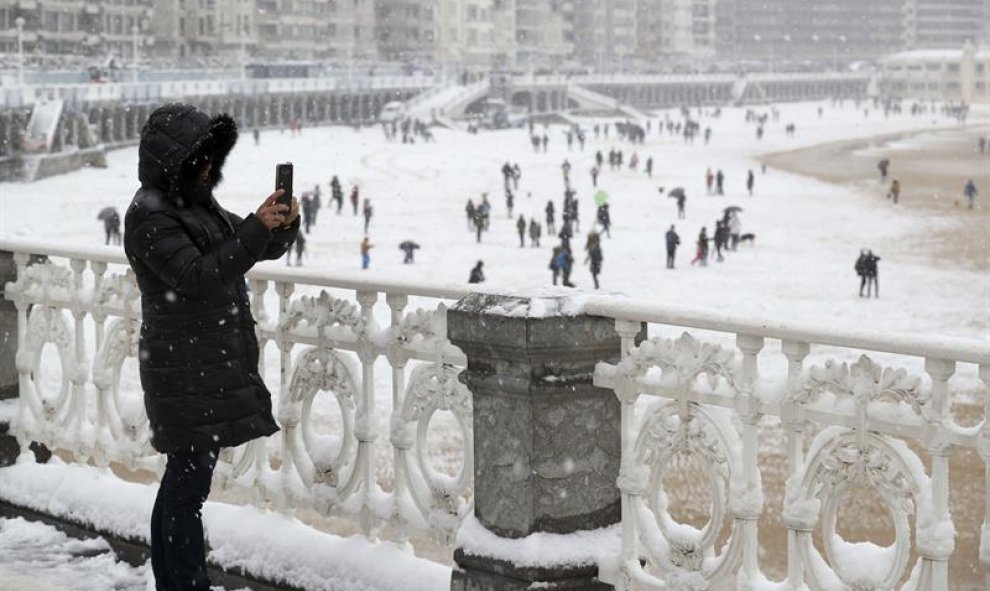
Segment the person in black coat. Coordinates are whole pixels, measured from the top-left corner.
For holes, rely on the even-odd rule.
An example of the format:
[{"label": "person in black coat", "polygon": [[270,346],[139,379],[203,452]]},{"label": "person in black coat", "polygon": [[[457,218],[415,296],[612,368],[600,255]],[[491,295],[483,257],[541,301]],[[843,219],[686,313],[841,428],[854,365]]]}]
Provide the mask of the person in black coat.
[{"label": "person in black coat", "polygon": [[479,260],[476,264],[471,270],[468,283],[472,284],[476,284],[484,282],[485,278],[483,271],[483,261]]},{"label": "person in black coat", "polygon": [[666,232],[666,241],[667,269],[674,269],[674,263],[676,251],[677,248],[680,243],[679,235],[675,232],[675,226],[671,225],[670,229]]},{"label": "person in black coat", "polygon": [[277,259],[286,253],[299,231],[299,204],[294,198],[291,207],[277,203],[281,190],[267,197],[255,213],[243,218],[222,208],[212,194],[222,177],[223,164],[238,138],[236,123],[228,115],[209,116],[188,105],[170,104],[154,110],[141,132],[138,172],[140,185],[125,215],[124,250],[141,292],[143,321],[140,336],[139,371],[155,450],[167,454],[167,464],[153,509],[151,527],[152,567],[158,589],[209,590],[200,510],[208,495],[212,473],[220,448],[236,446],[279,431],[271,411],[271,395],[258,373],[259,351],[244,275],[259,261]]},{"label": "person in black coat", "polygon": [[861,280],[859,293],[860,297],[864,297],[864,286],[866,289],[866,293],[865,297],[870,297],[872,292],[873,296],[879,298],[878,275],[878,261],[881,259],[869,249],[863,248],[855,264],[855,272],[860,276]]}]

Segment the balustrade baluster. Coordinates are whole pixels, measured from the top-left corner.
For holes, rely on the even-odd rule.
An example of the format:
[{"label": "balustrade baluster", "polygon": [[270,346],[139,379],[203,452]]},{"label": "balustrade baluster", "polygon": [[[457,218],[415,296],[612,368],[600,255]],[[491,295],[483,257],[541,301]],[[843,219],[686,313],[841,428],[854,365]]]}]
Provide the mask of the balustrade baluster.
[{"label": "balustrade baluster", "polygon": [[[636,516],[633,506],[633,496],[642,495],[645,491],[635,490],[635,463],[636,417],[635,402],[637,397],[636,393],[630,392],[625,396],[620,396],[621,410],[620,420],[621,438],[621,465],[618,485],[622,493],[621,504],[622,545],[620,561],[620,572],[624,572],[624,566],[631,561],[639,561]],[[641,323],[632,321],[616,320],[616,331],[620,337],[622,362],[628,358],[635,344],[635,339],[642,329]],[[620,591],[626,588],[625,576],[621,576],[616,588]]]},{"label": "balustrade baluster", "polygon": [[[296,284],[289,282],[276,281],[275,290],[279,300],[279,307],[278,324],[275,334],[280,357],[279,400],[279,406],[284,407],[290,398],[290,386],[292,367],[292,361],[291,356],[293,344],[289,336],[289,329],[284,326],[289,314],[291,299]],[[294,443],[290,440],[294,435],[292,429],[283,428],[280,434],[283,453],[283,462],[280,469],[283,479],[290,479],[295,471],[293,457],[289,451]],[[277,501],[287,504],[291,504],[291,500],[281,498],[284,495],[278,495]],[[259,365],[264,366],[263,355]]]},{"label": "balustrade baluster", "polygon": [[[99,351],[103,344],[107,314],[104,305],[101,303],[96,306],[93,315],[95,326],[95,351]],[[93,294],[99,294],[104,285],[105,276],[108,266],[106,262],[92,261],[91,267],[94,278],[94,283]]]},{"label": "balustrade baluster", "polygon": [[[759,494],[762,506],[762,487],[758,472],[758,453],[757,426],[762,416],[759,410],[759,403],[756,393],[756,384],[758,377],[758,354],[764,346],[764,338],[749,335],[737,334],[737,347],[743,352],[741,383],[740,392],[736,399],[736,410],[742,422],[743,456],[743,470],[746,483],[747,497],[755,493]],[[757,521],[761,507],[733,507],[744,541],[742,548],[742,562],[743,576],[747,581],[754,582],[759,572],[758,557],[758,538]]]},{"label": "balustrade baluster", "polygon": [[[951,445],[946,439],[946,421],[948,417],[948,381],[955,371],[955,362],[940,359],[926,358],[925,367],[932,380],[932,413],[925,437],[925,446],[931,455],[932,467],[933,514],[930,518],[937,524],[945,522],[951,523],[948,500],[949,480],[949,456],[951,452]],[[938,548],[928,548],[928,544],[920,543],[919,554],[931,567],[931,591],[948,590],[948,563],[954,544],[949,543],[946,552],[941,548],[945,544],[934,544]],[[935,533],[942,528],[932,528]]]},{"label": "balustrade baluster", "polygon": [[370,337],[370,333],[374,324],[373,310],[379,294],[374,291],[357,291],[357,299],[361,307],[361,313],[364,320],[364,329],[358,337],[357,353],[362,365],[362,395],[355,423],[355,435],[359,443],[357,464],[362,480],[362,506],[360,514],[360,524],[362,532],[367,536],[371,535],[375,519],[373,504],[373,499],[376,488],[376,463],[374,444],[377,434],[375,408],[374,365],[378,355],[376,348]]},{"label": "balustrade baluster", "polygon": [[[787,430],[788,477],[792,479],[804,462],[803,433],[807,426],[802,406],[788,400],[783,406],[781,412],[782,424]],[[788,360],[787,387],[786,399],[796,395],[801,391],[803,361],[810,351],[810,344],[801,342],[783,341],[782,350]],[[800,589],[804,582],[804,566],[799,541],[799,532],[788,527],[787,536],[787,581],[791,588]]]},{"label": "balustrade baluster", "polygon": [[73,431],[70,425],[74,427],[74,435],[77,444],[74,450],[81,460],[87,459],[90,446],[86,445],[84,429],[87,422],[85,391],[86,378],[88,374],[84,322],[86,314],[81,295],[84,285],[84,273],[87,266],[87,260],[72,258],[69,263],[73,273],[72,288],[69,299],[70,312],[74,321],[74,367],[69,368],[72,385],[69,407],[68,425],[60,432],[64,435]]},{"label": "balustrade baluster", "polygon": [[248,282],[251,287],[251,299],[250,303],[252,315],[257,324],[257,336],[259,344],[260,357],[259,360],[259,373],[263,381],[266,376],[266,366],[264,353],[269,339],[264,333],[262,329],[269,319],[265,305],[265,295],[268,289],[269,283],[267,280],[252,279]]},{"label": "balustrade baluster", "polygon": [[[19,345],[26,342],[28,300],[20,295],[13,300],[17,311],[17,336]],[[22,418],[29,412],[27,398],[29,376],[18,367],[19,413]],[[17,429],[16,437],[20,451],[17,462],[34,461],[34,457],[29,449],[31,438],[25,428]],[[23,252],[14,252],[13,257],[16,268],[16,277],[21,278],[24,274],[30,259],[30,254]]]},{"label": "balustrade baluster", "polygon": [[[393,439],[394,486],[393,511],[391,519],[395,527],[397,542],[401,544],[408,544],[409,536],[402,510],[407,493],[406,491],[408,475],[404,464],[404,454],[409,451]],[[387,351],[387,358],[391,366],[392,378],[392,408],[393,424],[401,415],[404,400],[405,380],[405,370],[408,358],[400,345],[392,340]],[[408,302],[408,295],[388,293],[385,298],[390,310],[390,325],[393,331],[397,331],[402,321],[404,309]]]}]

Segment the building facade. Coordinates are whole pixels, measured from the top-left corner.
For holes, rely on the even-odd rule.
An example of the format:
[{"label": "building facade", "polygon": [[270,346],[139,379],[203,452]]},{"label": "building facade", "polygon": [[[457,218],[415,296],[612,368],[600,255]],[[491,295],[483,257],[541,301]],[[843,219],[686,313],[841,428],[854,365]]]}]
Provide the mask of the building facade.
[{"label": "building facade", "polygon": [[990,48],[978,48],[969,42],[961,49],[947,49],[919,50],[900,52],[883,59],[880,63],[880,82],[882,94],[893,97],[920,100],[957,101],[990,104]]},{"label": "building facade", "polygon": [[375,0],[375,16],[376,44],[379,55],[382,59],[393,61],[426,62],[433,60],[435,48],[435,0]]},{"label": "building facade", "polygon": [[152,25],[156,2],[152,0],[133,0],[127,3],[92,0],[61,0],[57,2],[38,0],[0,0],[0,53],[17,53],[18,19],[22,19],[21,34],[22,49],[26,55],[59,55],[90,56],[104,58],[114,56],[125,61],[132,59],[136,45],[139,57],[145,48],[155,43]]}]

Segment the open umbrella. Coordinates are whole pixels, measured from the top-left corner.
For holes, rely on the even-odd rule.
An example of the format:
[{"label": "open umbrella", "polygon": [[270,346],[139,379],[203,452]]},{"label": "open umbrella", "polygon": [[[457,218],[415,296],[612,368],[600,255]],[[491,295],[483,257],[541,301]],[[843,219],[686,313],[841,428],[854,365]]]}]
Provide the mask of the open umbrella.
[{"label": "open umbrella", "polygon": [[410,241],[405,241],[399,244],[399,248],[402,250],[413,250],[421,248],[417,243]]},{"label": "open umbrella", "polygon": [[729,215],[735,212],[742,212],[743,210],[744,209],[738,206],[729,206],[724,209],[724,213],[725,215]]},{"label": "open umbrella", "polygon": [[113,217],[118,215],[116,209],[109,206],[102,209],[98,214],[97,219],[101,221],[105,221],[113,218]]},{"label": "open umbrella", "polygon": [[593,199],[595,203],[599,207],[607,203],[609,199],[609,195],[604,190],[600,190],[596,192]]},{"label": "open umbrella", "polygon": [[684,187],[677,187],[668,192],[668,197],[673,198],[686,198]]}]

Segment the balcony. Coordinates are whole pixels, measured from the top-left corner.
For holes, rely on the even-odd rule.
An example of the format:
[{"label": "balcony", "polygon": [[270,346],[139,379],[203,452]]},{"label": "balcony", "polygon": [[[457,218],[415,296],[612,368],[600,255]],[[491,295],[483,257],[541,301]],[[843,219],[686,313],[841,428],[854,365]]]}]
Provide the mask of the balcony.
[{"label": "balcony", "polygon": [[[855,331],[732,317],[615,297],[513,296],[469,292],[464,287],[377,282],[268,267],[249,274],[250,298],[262,352],[261,373],[272,392],[281,434],[222,452],[214,488],[219,495],[290,514],[311,509],[343,521],[367,537],[456,550],[452,589],[462,590],[498,571],[539,586],[572,579],[605,581],[619,589],[706,589],[737,583],[745,588],[770,588],[768,572],[781,568],[781,587],[891,589],[911,576],[915,590],[942,591],[953,587],[955,557],[979,550],[985,577],[990,581],[990,518],[978,504],[957,515],[949,479],[964,478],[952,453],[965,451],[990,483],[990,421],[985,408],[964,402],[990,387],[990,351],[986,343]],[[141,322],[140,296],[123,256],[111,249],[77,249],[2,240],[0,254],[16,271],[4,291],[16,310],[2,312],[17,325],[16,371],[19,385],[14,428],[23,464],[32,462],[28,444],[41,442],[79,465],[117,466],[154,475],[162,470],[162,458],[150,448],[148,423],[133,370]],[[892,544],[846,541],[836,527],[838,516],[861,495],[879,499],[894,525]],[[676,509],[697,494],[708,500],[703,518],[684,520]],[[760,555],[766,529],[779,543],[780,556]],[[556,541],[533,555],[536,539]],[[872,557],[864,568],[856,556]]]}]

